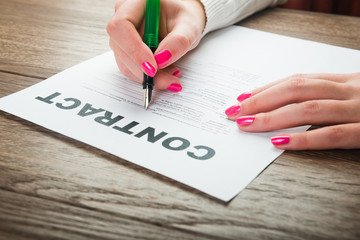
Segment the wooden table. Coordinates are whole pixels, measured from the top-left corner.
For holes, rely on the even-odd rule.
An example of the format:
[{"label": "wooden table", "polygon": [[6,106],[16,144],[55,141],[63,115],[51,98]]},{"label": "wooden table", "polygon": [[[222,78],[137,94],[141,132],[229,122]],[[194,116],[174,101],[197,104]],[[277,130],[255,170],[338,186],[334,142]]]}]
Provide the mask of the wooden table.
[{"label": "wooden table", "polygon": [[[360,150],[345,150],[285,152],[232,201],[226,204],[172,180],[99,150],[3,112],[0,112],[0,239],[222,239],[360,239]],[[32,85],[84,60],[109,50],[105,27],[113,12],[115,0],[74,1],[70,0],[53,1],[45,0],[0,0],[0,98]],[[320,14],[280,9],[268,9],[239,24],[247,27],[360,50],[360,18]]]}]

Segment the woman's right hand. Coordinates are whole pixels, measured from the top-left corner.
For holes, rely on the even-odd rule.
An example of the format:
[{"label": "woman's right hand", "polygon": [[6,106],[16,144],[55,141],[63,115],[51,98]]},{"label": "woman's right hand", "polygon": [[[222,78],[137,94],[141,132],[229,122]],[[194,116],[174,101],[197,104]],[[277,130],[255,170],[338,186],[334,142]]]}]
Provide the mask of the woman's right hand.
[{"label": "woman's right hand", "polygon": [[172,65],[185,54],[197,46],[201,38],[206,22],[205,12],[201,2],[198,0],[160,0],[159,46],[154,55],[150,49],[143,41],[146,0],[118,0],[115,7],[115,13],[107,26],[107,31],[110,37],[110,46],[114,53],[117,64],[120,70],[124,75],[137,82],[141,83],[143,79],[143,72],[152,77],[156,74],[155,89],[166,89],[177,92],[182,89],[179,78],[180,71],[176,66]]}]

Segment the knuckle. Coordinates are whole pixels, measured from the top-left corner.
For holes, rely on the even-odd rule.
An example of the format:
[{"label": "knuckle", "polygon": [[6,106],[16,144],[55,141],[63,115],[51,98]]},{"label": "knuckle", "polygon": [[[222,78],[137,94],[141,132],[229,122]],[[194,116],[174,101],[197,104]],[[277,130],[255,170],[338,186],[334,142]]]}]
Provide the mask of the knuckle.
[{"label": "knuckle", "polygon": [[301,74],[296,74],[298,75],[295,75],[289,79],[289,85],[291,89],[296,90],[297,90],[302,87],[306,84],[306,78],[302,77],[301,78]]},{"label": "knuckle", "polygon": [[327,139],[331,142],[338,142],[345,138],[346,137],[346,133],[344,128],[341,126],[335,126],[330,128],[329,127],[327,134]]},{"label": "knuckle", "polygon": [[303,114],[306,116],[310,116],[310,117],[319,113],[321,109],[319,103],[315,101],[307,101],[309,102],[304,102],[302,105]]},{"label": "knuckle", "polygon": [[337,85],[336,87],[340,90],[338,91],[344,94],[350,96],[354,91],[357,94],[360,89],[359,87],[358,89],[352,85],[348,84],[335,84]]},{"label": "knuckle", "polygon": [[127,20],[126,15],[121,15],[123,16],[112,17],[108,23],[106,27],[106,29],[107,33],[111,36],[113,36],[116,34],[124,34],[124,32],[127,32],[132,27],[132,23]]},{"label": "knuckle", "polygon": [[262,92],[268,88],[267,86],[263,86],[259,87],[253,90],[252,90],[251,94],[252,92],[252,96],[253,96],[261,92]]},{"label": "knuckle", "polygon": [[258,106],[258,102],[257,97],[251,97],[245,100],[248,100],[244,103],[248,106],[249,109],[254,109]]},{"label": "knuckle", "polygon": [[174,37],[176,38],[177,47],[177,51],[181,52],[185,52],[190,49],[191,43],[188,37],[180,34],[178,34]]},{"label": "knuckle", "polygon": [[119,26],[118,21],[114,20],[114,18],[110,20],[106,27],[106,30],[109,35],[112,36],[118,27]]},{"label": "knuckle", "polygon": [[257,99],[255,98],[257,97],[251,97],[247,99],[245,99],[247,100],[240,103],[242,113],[245,114],[249,114],[253,112],[256,107],[258,103]]},{"label": "knuckle", "polygon": [[259,114],[259,118],[261,118],[262,122],[261,120],[264,129],[271,129],[272,127],[272,121],[273,123],[272,119],[273,119],[271,114],[269,113],[261,113],[263,114]]},{"label": "knuckle", "polygon": [[295,140],[296,140],[295,143],[298,147],[305,149],[307,149],[309,145],[309,132],[304,132],[300,134],[295,135],[297,136],[296,139],[292,139]]},{"label": "knuckle", "polygon": [[296,74],[294,74],[289,77],[289,79],[304,78],[306,78],[307,75],[306,74],[298,73]]}]

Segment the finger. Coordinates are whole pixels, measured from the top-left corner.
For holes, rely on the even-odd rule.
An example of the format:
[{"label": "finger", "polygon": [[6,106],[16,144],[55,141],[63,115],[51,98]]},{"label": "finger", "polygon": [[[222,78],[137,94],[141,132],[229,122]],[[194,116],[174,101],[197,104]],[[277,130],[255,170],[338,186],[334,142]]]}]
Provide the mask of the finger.
[{"label": "finger", "polygon": [[349,101],[322,100],[320,101],[310,101],[292,105],[269,112],[246,116],[241,116],[236,119],[236,121],[240,130],[250,132],[258,132],[269,131],[305,125],[322,125],[343,123],[352,122],[360,122],[360,110],[358,109],[359,101]]},{"label": "finger", "polygon": [[157,89],[162,90],[168,90],[174,92],[179,92],[183,89],[182,88],[179,78],[174,75],[174,73],[176,73],[178,71],[176,67],[168,67],[168,68],[160,70],[158,72],[155,77],[155,83],[154,87]]},{"label": "finger", "polygon": [[174,65],[170,65],[172,66],[169,66],[161,70],[176,77],[179,77],[181,74],[181,72],[179,68]]},{"label": "finger", "polygon": [[190,50],[191,50],[196,40],[196,36],[192,33],[187,33],[181,30],[177,30],[168,34],[161,42],[155,54],[155,58],[159,67],[162,68],[170,65],[178,60],[183,56]]},{"label": "finger", "polygon": [[153,54],[150,49],[143,41],[138,31],[138,30],[143,24],[144,15],[146,3],[146,1],[144,0],[125,1],[118,9],[110,21],[107,26],[107,31],[110,36],[117,46],[123,50],[126,54],[136,65],[142,71],[150,76],[154,76],[157,70],[157,65],[155,60]]},{"label": "finger", "polygon": [[309,74],[296,74],[292,77],[299,77],[315,79],[321,79],[328,80],[341,83],[345,82],[349,80],[353,74],[345,74],[327,73],[311,73]]},{"label": "finger", "polygon": [[117,45],[111,38],[110,41],[110,46],[114,53],[115,59],[118,67],[122,74],[126,76],[136,82],[141,83],[143,79],[143,74],[141,70],[138,67],[124,51],[119,47]]},{"label": "finger", "polygon": [[295,74],[291,76],[278,80],[264,86],[258,88],[251,91],[253,96],[263,91],[286,81],[299,82],[303,81],[305,79],[314,79],[331,81],[341,83],[345,82],[349,80],[353,77],[354,74],[340,74],[320,73],[314,73],[310,74]]},{"label": "finger", "polygon": [[229,116],[231,120],[241,115],[250,115],[262,112],[266,112],[291,104],[316,99],[327,99],[342,100],[350,98],[349,97],[347,85],[325,80],[318,80],[303,78],[305,79],[296,79],[285,81],[274,86],[246,99],[241,102],[241,111],[234,115]]},{"label": "finger", "polygon": [[348,124],[332,126],[325,127],[305,132],[274,136],[271,140],[275,147],[285,150],[309,150],[332,149],[353,149],[360,148],[360,123],[351,123],[353,124]]},{"label": "finger", "polygon": [[[187,7],[188,11],[184,11],[178,4],[193,4],[202,5],[197,2],[198,1],[190,2],[191,1],[182,3],[176,2],[170,3],[171,6],[167,6],[175,15],[178,14],[179,16],[174,19],[166,19],[166,16],[162,16],[160,28],[160,36],[162,39],[155,54],[155,58],[159,67],[162,68],[170,65],[177,61],[189,51],[195,47],[199,42],[201,38],[203,29],[205,24],[197,14],[199,12],[188,10],[191,8]],[[162,57],[162,55],[166,56],[168,57]],[[195,6],[192,7],[195,9]]]},{"label": "finger", "polygon": [[[170,66],[164,69],[163,69],[156,74],[154,82],[155,83],[154,88],[161,90],[167,90],[175,92],[178,92],[182,90],[182,87],[179,79],[178,78],[181,72],[176,66]],[[141,71],[140,72],[134,63],[130,61],[126,61],[128,58],[128,56],[110,40],[110,44],[113,50],[118,67],[122,73],[122,74],[135,81],[142,84],[143,79],[143,75]]]}]

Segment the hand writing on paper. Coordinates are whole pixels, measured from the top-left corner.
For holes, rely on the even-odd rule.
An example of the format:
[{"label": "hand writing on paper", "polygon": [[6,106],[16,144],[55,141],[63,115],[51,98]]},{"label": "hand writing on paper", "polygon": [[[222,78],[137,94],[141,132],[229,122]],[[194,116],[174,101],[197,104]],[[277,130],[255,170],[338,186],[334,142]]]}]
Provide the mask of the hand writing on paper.
[{"label": "hand writing on paper", "polygon": [[155,88],[160,89],[166,89],[177,92],[182,89],[179,78],[180,72],[178,68],[172,64],[182,57],[186,53],[197,46],[201,38],[202,32],[205,26],[205,13],[202,5],[199,0],[180,1],[162,0],[160,7],[159,41],[161,41],[154,55],[149,48],[143,42],[142,38],[144,31],[144,17],[146,4],[146,0],[118,0],[115,9],[115,13],[107,27],[107,31],[110,36],[110,46],[114,53],[117,64],[121,72],[132,80],[141,83],[143,78],[143,72],[151,76],[156,74]]},{"label": "hand writing on paper", "polygon": [[291,150],[320,149],[327,149],[340,148],[345,149],[360,148],[360,73],[352,74],[313,74],[295,75],[278,81],[261,88],[256,89],[250,93],[244,93],[238,97],[239,103],[228,109],[226,113],[230,119],[236,121],[240,130],[248,132],[258,132],[269,131],[304,125],[320,125],[324,127],[309,131],[275,136],[271,139],[273,143],[278,149]]}]

